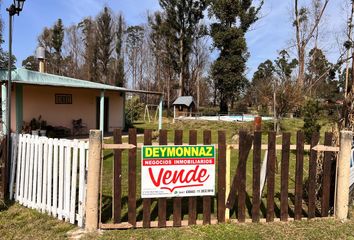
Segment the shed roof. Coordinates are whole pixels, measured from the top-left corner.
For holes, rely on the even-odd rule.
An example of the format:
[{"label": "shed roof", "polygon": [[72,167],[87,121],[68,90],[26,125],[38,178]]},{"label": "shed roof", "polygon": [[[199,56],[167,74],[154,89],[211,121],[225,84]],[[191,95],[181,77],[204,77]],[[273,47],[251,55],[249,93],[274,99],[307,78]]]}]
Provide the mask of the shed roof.
[{"label": "shed roof", "polygon": [[[12,82],[19,83],[35,85],[52,86],[57,86],[75,88],[83,88],[92,89],[107,90],[123,92],[140,93],[161,95],[163,94],[159,92],[153,92],[141,90],[136,90],[119,87],[114,86],[106,84],[99,83],[83,80],[61,76],[52,74],[44,73],[28,70],[24,68],[20,68],[18,69],[12,70]],[[8,71],[0,70],[0,81],[8,81]]]},{"label": "shed roof", "polygon": [[180,96],[182,97],[178,97],[173,103],[173,105],[184,105],[188,107],[190,107],[192,103],[194,103],[193,97],[191,96]]}]

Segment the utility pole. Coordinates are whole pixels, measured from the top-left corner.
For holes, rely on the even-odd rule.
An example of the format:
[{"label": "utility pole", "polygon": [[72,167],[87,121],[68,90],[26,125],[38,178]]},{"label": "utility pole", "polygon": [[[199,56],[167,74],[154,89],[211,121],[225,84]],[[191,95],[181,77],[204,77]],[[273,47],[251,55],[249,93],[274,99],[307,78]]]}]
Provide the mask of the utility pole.
[{"label": "utility pole", "polygon": [[[347,52],[346,69],[345,87],[344,92],[344,96],[346,99],[348,91],[349,73],[349,61],[350,51],[348,48]],[[352,1],[352,8],[350,17],[348,21],[348,39],[351,44],[352,42],[352,29],[353,25],[352,24],[354,12],[354,1]],[[353,71],[354,61],[352,58],[352,80],[353,78],[354,73]],[[354,56],[353,48],[352,47],[354,46],[350,46],[352,56]]]}]

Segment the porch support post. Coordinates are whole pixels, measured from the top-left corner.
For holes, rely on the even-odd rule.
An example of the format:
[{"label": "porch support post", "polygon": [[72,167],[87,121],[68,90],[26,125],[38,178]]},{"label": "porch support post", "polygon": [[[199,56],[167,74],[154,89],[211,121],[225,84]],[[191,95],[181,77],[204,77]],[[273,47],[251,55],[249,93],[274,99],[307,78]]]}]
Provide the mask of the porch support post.
[{"label": "porch support post", "polygon": [[335,200],[335,209],[334,213],[336,219],[343,221],[347,220],[348,215],[349,195],[350,165],[350,161],[351,150],[353,138],[353,133],[350,131],[341,131],[340,136],[340,145],[339,156],[337,164],[337,184],[336,188],[337,192]]},{"label": "porch support post", "polygon": [[101,90],[100,103],[100,127],[99,125],[100,129],[99,129],[101,132],[103,137],[104,133],[104,119],[105,121],[104,116],[104,103],[105,91],[103,90]]},{"label": "porch support post", "polygon": [[23,85],[21,84],[16,84],[16,131],[17,133],[21,132],[22,128],[23,120]]},{"label": "porch support post", "polygon": [[176,107],[174,104],[173,109],[174,112],[173,113],[173,123],[175,123],[176,115]]},{"label": "porch support post", "polygon": [[125,129],[126,117],[125,106],[126,108],[126,93],[124,92],[120,93],[122,94],[123,100],[123,125],[122,129]]},{"label": "porch support post", "polygon": [[2,104],[1,102],[2,112],[2,131],[5,136],[7,133],[7,87],[5,83],[3,83],[1,88]]},{"label": "porch support post", "polygon": [[158,129],[161,130],[162,128],[162,118],[163,102],[163,95],[160,96],[159,111],[159,122]]}]

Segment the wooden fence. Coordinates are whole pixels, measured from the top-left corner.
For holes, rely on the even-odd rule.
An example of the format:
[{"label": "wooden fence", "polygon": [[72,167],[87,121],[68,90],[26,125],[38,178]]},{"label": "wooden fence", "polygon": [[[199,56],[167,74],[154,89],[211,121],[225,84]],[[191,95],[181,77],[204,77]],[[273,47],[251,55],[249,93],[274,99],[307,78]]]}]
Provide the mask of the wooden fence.
[{"label": "wooden fence", "polygon": [[10,185],[10,199],[14,198],[22,205],[45,212],[59,219],[64,219],[73,224],[77,222],[78,226],[82,227],[85,210],[86,178],[88,146],[88,142],[75,140],[59,139],[54,139],[29,135],[18,135],[13,137]]},{"label": "wooden fence", "polygon": [[[291,219],[298,220],[303,218],[328,217],[330,212],[331,201],[334,192],[332,188],[334,179],[332,178],[334,153],[339,149],[332,147],[324,147],[332,145],[332,133],[325,133],[324,146],[319,144],[320,134],[314,134],[310,146],[304,144],[304,133],[298,132],[296,136],[296,145],[291,145],[290,141],[291,137],[290,133],[283,133],[281,137],[281,145],[277,144],[277,137],[274,131],[268,133],[267,144],[262,144],[262,132],[256,132],[252,134],[245,132],[239,132],[239,145],[226,145],[226,132],[219,130],[217,142],[217,192],[216,196],[177,198],[141,199],[137,193],[137,183],[140,175],[137,171],[137,150],[142,147],[137,142],[137,134],[136,129],[129,129],[129,144],[122,144],[122,134],[120,130],[114,131],[114,144],[104,144],[102,149],[113,149],[114,154],[112,196],[112,223],[101,222],[101,216],[99,225],[100,229],[114,229],[162,227],[220,223],[227,221],[243,222],[248,221],[256,222],[263,221],[271,222],[276,220],[287,221]],[[261,186],[261,166],[262,152],[267,151],[266,166],[267,178],[266,193],[262,195]],[[123,221],[122,211],[123,205],[122,190],[128,188],[127,201],[127,220]],[[123,161],[128,161],[128,186],[123,186],[122,181]],[[318,155],[319,151],[323,151],[322,180],[318,183]],[[174,145],[183,145],[183,130],[175,130],[174,135]],[[160,130],[158,145],[168,145],[167,130]],[[144,130],[144,145],[152,145],[152,130]],[[247,164],[252,164],[252,188],[247,187]],[[203,131],[203,144],[212,144],[211,131]],[[189,145],[197,144],[197,131],[189,131]],[[235,173],[229,187],[228,171],[230,164],[227,160],[231,157],[231,165],[235,165],[235,169],[230,170]],[[293,171],[295,178],[294,191],[289,190],[289,171]],[[276,174],[277,168],[277,150],[280,150],[280,176]],[[238,150],[238,160],[230,154],[229,149]],[[123,159],[122,153],[125,148],[128,152],[128,159]],[[295,164],[292,165],[291,154],[295,154]],[[101,205],[100,213],[102,216],[102,188],[101,191]],[[248,161],[250,152],[252,156],[252,163]],[[166,215],[172,206],[172,214]],[[152,210],[152,202],[157,202],[154,208]],[[306,186],[304,182],[304,173],[307,180]],[[101,167],[101,179],[104,171]],[[304,163],[309,167],[304,170]],[[321,194],[315,192],[320,188]],[[280,192],[276,194],[277,186]],[[307,158],[306,151],[310,151]],[[288,166],[295,165],[295,169]]]}]

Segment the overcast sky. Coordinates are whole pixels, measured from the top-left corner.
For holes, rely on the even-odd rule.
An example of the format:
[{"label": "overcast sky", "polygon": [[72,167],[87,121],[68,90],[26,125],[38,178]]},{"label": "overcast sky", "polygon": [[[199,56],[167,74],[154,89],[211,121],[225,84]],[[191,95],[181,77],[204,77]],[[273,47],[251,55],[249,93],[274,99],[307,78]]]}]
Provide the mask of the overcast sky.
[{"label": "overcast sky", "polygon": [[[19,16],[15,16],[14,25],[13,53],[18,59],[17,66],[21,65],[22,60],[33,53],[37,45],[37,38],[45,26],[52,26],[57,19],[61,18],[66,26],[71,24],[80,22],[85,16],[96,16],[106,4],[115,12],[122,12],[125,17],[128,24],[133,25],[146,22],[146,13],[154,11],[159,9],[158,0],[113,0],[109,1],[105,0],[26,0],[23,11]],[[247,43],[249,48],[250,56],[248,63],[247,62],[248,70],[247,75],[251,76],[259,64],[267,59],[275,59],[279,50],[290,47],[294,32],[290,21],[291,15],[292,0],[266,0],[262,10],[262,17],[247,35]],[[346,19],[344,11],[344,0],[330,0],[325,18],[325,33],[322,40],[322,46],[332,62],[336,61],[338,57],[338,50],[337,37],[344,27]],[[7,41],[8,25],[8,17],[6,9],[12,1],[8,0],[3,0],[0,8],[1,16],[5,22],[4,34]],[[7,49],[7,42],[5,42],[4,48]],[[307,0],[299,1],[306,2]]]}]

